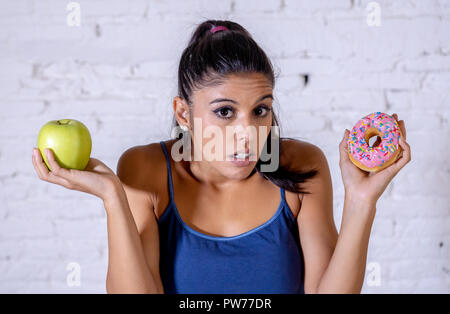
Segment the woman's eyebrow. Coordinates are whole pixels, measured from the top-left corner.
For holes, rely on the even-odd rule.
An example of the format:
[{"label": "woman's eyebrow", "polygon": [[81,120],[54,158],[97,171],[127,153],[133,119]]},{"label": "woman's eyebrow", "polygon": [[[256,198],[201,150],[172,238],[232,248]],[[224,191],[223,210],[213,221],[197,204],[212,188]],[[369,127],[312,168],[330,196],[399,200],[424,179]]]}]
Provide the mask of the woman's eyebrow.
[{"label": "woman's eyebrow", "polygon": [[[230,102],[234,104],[240,104],[234,100],[226,98],[217,98],[209,103],[210,105],[215,103],[222,102]],[[267,98],[271,98],[273,101],[273,96],[272,94],[268,94],[261,97],[261,98],[256,101],[257,102],[259,102]]]}]

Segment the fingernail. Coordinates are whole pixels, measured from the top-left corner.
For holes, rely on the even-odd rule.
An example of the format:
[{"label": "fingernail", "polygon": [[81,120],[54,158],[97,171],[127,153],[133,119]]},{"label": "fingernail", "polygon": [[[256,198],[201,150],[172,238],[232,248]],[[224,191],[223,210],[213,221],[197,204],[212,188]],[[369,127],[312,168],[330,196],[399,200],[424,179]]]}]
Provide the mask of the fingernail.
[{"label": "fingernail", "polygon": [[45,149],[45,153],[48,158],[49,156],[49,149]]}]

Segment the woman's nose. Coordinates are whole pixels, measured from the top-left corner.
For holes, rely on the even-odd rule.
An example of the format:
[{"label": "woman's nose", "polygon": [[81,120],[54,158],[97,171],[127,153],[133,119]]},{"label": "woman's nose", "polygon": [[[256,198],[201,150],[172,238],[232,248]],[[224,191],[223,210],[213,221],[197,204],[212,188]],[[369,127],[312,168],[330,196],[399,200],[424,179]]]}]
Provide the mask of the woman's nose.
[{"label": "woman's nose", "polygon": [[241,125],[235,128],[235,135],[236,141],[247,148],[252,145],[253,141],[257,140],[257,131],[258,131],[255,126],[251,125]]}]

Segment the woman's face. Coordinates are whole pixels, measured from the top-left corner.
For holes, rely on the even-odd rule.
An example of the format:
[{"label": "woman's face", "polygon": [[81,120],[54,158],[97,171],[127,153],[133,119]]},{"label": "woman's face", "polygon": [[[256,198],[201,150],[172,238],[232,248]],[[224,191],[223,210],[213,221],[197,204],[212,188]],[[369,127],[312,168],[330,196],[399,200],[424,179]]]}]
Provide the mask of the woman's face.
[{"label": "woman's face", "polygon": [[[193,92],[191,112],[185,115],[191,133],[193,161],[198,161],[208,169],[230,179],[244,179],[249,175],[255,166],[268,135],[272,124],[272,117],[273,89],[268,79],[262,73],[242,73],[229,75],[220,85],[202,88]],[[251,155],[241,155],[236,157],[234,153],[247,153]],[[201,153],[202,161],[198,160]]]}]

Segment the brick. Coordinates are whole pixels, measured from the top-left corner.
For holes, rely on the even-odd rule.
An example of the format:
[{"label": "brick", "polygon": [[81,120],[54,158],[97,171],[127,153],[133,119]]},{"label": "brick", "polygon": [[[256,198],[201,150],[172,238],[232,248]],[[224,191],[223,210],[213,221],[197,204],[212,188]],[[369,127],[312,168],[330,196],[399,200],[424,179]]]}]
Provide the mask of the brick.
[{"label": "brick", "polygon": [[448,237],[449,233],[445,230],[445,225],[449,223],[449,217],[441,218],[434,218],[426,217],[426,224],[423,218],[414,218],[407,221],[400,221],[396,226],[396,234],[401,237],[409,237],[414,235],[419,234],[423,236],[444,237]]},{"label": "brick", "polygon": [[251,0],[246,1],[234,1],[234,11],[241,13],[251,13],[253,14],[262,12],[267,13],[272,13],[276,12],[280,9],[282,5],[280,0],[269,0],[265,1]]},{"label": "brick", "polygon": [[85,219],[73,220],[75,219],[53,219],[54,224],[56,233],[58,236],[69,239],[92,238],[106,239],[107,234],[106,223],[106,219]]},{"label": "brick", "polygon": [[443,273],[442,269],[446,263],[442,260],[437,260],[429,258],[421,258],[423,259],[406,260],[396,261],[390,264],[388,269],[390,278],[394,280],[399,279],[406,279],[410,278],[412,274],[411,269],[421,269],[422,271],[414,271],[414,277],[422,279],[423,278],[431,279],[432,277],[439,278]]},{"label": "brick", "polygon": [[33,10],[33,5],[34,4],[29,1],[23,0],[20,0],[9,3],[7,4],[9,5],[2,5],[2,10],[0,10],[0,15],[3,19],[3,17],[13,16],[15,17],[23,15],[27,16],[31,14]]},{"label": "brick", "polygon": [[[80,4],[81,18],[85,16],[89,17],[94,16],[107,16],[140,15],[144,15],[146,9],[148,5],[148,1],[144,0],[137,0],[133,1],[133,5],[129,5],[128,3],[118,0],[112,0],[108,1],[100,0],[81,0],[77,1]],[[56,0],[49,0],[45,1],[39,1],[34,4],[34,13],[39,16],[58,15],[66,16],[70,12],[65,8],[69,2],[63,2]]]},{"label": "brick", "polygon": [[450,73],[429,73],[425,78],[423,82],[423,86],[424,90],[435,91],[440,91],[444,92],[444,91],[448,94],[448,86],[450,86]]},{"label": "brick", "polygon": [[351,1],[347,0],[340,0],[331,2],[324,0],[319,0],[312,2],[305,0],[284,0],[285,8],[284,6],[285,11],[289,11],[292,14],[304,14],[308,13],[309,14],[314,13],[318,11],[322,11],[340,9],[351,9]]},{"label": "brick", "polygon": [[333,73],[339,69],[339,64],[335,61],[329,59],[311,58],[286,58],[282,59],[274,58],[273,57],[272,62],[281,73],[283,75],[291,75],[308,74],[310,73],[314,74],[318,73],[323,74],[329,74]]},{"label": "brick", "polygon": [[55,236],[55,229],[53,224],[49,221],[44,219],[34,218],[9,218],[0,220],[0,239],[25,238],[50,237]]},{"label": "brick", "polygon": [[[383,15],[390,16],[398,16],[400,11],[402,16],[409,16],[434,15],[438,16],[448,14],[450,8],[446,0],[438,1],[403,0],[397,1],[380,0],[376,2],[380,5],[381,11]],[[367,4],[371,2],[370,0],[363,0],[361,1],[355,1],[355,5],[365,10]]]},{"label": "brick", "polygon": [[449,58],[443,55],[424,55],[426,56],[421,56],[415,59],[398,61],[397,68],[403,71],[414,72],[422,72],[426,71],[427,72],[434,71],[439,72],[446,71],[450,71],[450,63]]},{"label": "brick", "polygon": [[386,98],[390,106],[391,110],[420,110],[420,112],[428,112],[445,111],[445,108],[448,108],[450,101],[450,93],[442,89],[441,91],[419,90],[408,91],[400,90],[388,90],[386,93]]},{"label": "brick", "polygon": [[344,73],[332,76],[318,75],[313,79],[312,78],[310,88],[318,91],[327,90],[371,89],[416,89],[420,88],[421,81],[424,75],[416,74],[397,73],[394,72],[390,73],[373,73],[361,74],[353,73],[355,74]]},{"label": "brick", "polygon": [[188,0],[180,2],[176,0],[170,0],[166,1],[153,1],[149,3],[148,10],[148,16],[159,15],[181,18],[192,17],[196,17],[197,23],[211,16],[214,20],[214,15],[229,14],[231,11],[233,0],[226,0],[215,2],[213,6],[209,0]]}]

